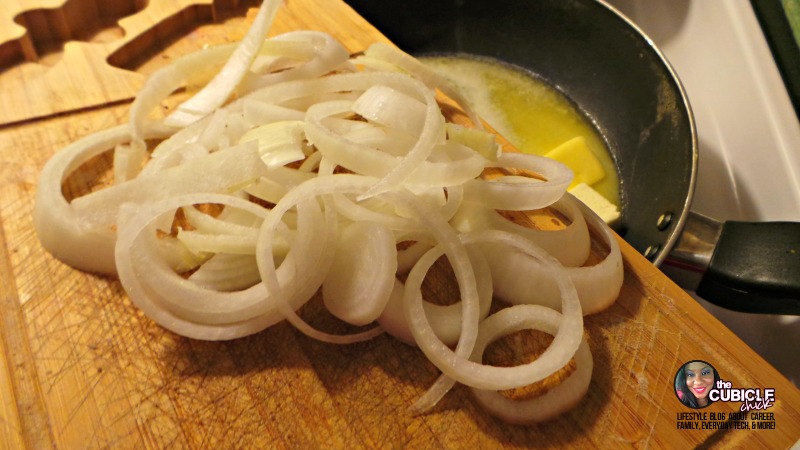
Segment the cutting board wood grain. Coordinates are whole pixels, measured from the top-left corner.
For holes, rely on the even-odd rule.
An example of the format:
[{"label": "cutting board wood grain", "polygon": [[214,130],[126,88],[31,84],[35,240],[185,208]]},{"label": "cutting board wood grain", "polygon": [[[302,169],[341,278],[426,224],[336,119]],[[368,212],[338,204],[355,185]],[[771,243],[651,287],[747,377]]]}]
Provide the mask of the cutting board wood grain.
[{"label": "cutting board wood grain", "polygon": [[[78,138],[127,120],[129,102],[111,99],[90,107],[69,101],[62,114],[38,116],[0,127],[0,398],[0,448],[513,448],[574,446],[655,448],[700,446],[786,448],[800,439],[800,393],[793,385],[622,240],[626,279],[618,302],[608,310],[586,318],[586,331],[594,357],[594,373],[588,395],[576,409],[553,421],[529,427],[510,426],[490,417],[474,403],[467,388],[457,387],[427,415],[410,416],[405,411],[439,375],[419,351],[386,336],[351,346],[335,346],[314,341],[282,323],[254,336],[228,342],[193,341],[169,333],[148,320],[129,302],[117,280],[77,272],[54,259],[39,246],[32,224],[33,199],[39,171],[51,154]],[[679,403],[672,388],[676,371],[686,360],[709,360],[735,387],[776,388],[775,430],[683,430],[676,427],[676,414],[690,411]],[[383,37],[340,1],[291,0],[281,9],[271,35],[298,28],[329,31],[355,53]],[[142,51],[136,74],[140,77],[185,51],[242,35],[245,19],[204,25],[179,39]],[[319,327],[338,329],[313,301],[302,314]],[[704,412],[735,412],[739,403],[715,403]],[[7,95],[4,84],[3,103],[22,109],[29,105]]]},{"label": "cutting board wood grain", "polygon": [[[112,2],[93,0],[2,0],[0,11],[0,85],[4,88],[0,100],[0,125],[50,116],[55,114],[127,101],[134,97],[151,71],[166,60],[209,45],[240,40],[247,29],[246,13],[261,3],[257,0],[116,0]],[[271,34],[282,33],[303,24],[334,30],[343,38],[366,29],[366,22],[357,15],[340,24],[335,17],[322,14],[323,5],[310,5],[311,10],[301,11],[306,5],[291,6],[301,14],[317,17],[311,23],[287,16],[273,27]]]}]

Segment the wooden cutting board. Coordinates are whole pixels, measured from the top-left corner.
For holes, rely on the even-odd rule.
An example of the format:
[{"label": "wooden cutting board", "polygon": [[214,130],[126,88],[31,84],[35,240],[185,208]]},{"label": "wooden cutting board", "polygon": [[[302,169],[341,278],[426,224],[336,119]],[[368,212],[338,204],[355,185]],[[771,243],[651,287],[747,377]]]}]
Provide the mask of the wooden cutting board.
[{"label": "wooden cutting board", "polygon": [[[37,176],[48,157],[77,138],[126,121],[130,96],[111,94],[94,74],[106,71],[107,57],[81,51],[69,70],[85,72],[87,96],[62,96],[57,115],[41,112],[54,106],[21,101],[14,90],[40,82],[19,70],[32,61],[3,64],[0,78],[14,72],[21,76],[2,79],[2,105],[27,119],[4,122],[0,135],[0,448],[463,448],[583,446],[609,448],[717,447],[786,448],[800,440],[800,391],[622,240],[626,282],[615,306],[585,320],[594,360],[594,373],[589,393],[578,408],[555,420],[531,427],[509,426],[490,417],[475,405],[468,390],[458,386],[430,413],[412,418],[404,411],[439,375],[418,351],[385,336],[366,343],[341,347],[312,341],[283,323],[249,338],[219,344],[179,338],[155,325],[130,304],[117,280],[79,273],[53,259],[40,247],[30,219]],[[678,413],[692,412],[678,402],[672,385],[678,368],[693,358],[708,361],[736,388],[775,388],[774,429],[678,429]],[[271,35],[294,29],[316,29],[330,32],[354,52],[384,38],[339,0],[289,0],[280,12]],[[179,54],[241,36],[247,21],[231,13],[231,19],[192,28],[166,39],[153,39],[129,58],[142,60],[127,77],[140,78]],[[2,1],[0,22],[27,7],[23,0]],[[737,411],[741,403],[717,403],[702,411],[717,414]],[[149,8],[169,3],[152,1],[136,14],[150,15]],[[102,44],[108,52],[122,45],[114,41]],[[153,23],[138,30],[138,37],[157,27]]]}]

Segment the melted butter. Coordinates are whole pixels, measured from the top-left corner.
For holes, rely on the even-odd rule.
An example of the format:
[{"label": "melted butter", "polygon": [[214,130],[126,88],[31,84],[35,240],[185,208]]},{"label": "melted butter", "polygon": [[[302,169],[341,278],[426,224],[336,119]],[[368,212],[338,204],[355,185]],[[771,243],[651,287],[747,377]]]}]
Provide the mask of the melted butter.
[{"label": "melted butter", "polygon": [[615,205],[619,206],[619,183],[615,164],[605,143],[589,120],[563,95],[545,83],[522,70],[509,65],[489,60],[457,56],[425,57],[421,59],[444,74],[463,91],[477,112],[484,120],[523,152],[543,155],[559,145],[577,136],[583,136],[589,149],[598,159],[605,172],[605,177],[591,186]]}]

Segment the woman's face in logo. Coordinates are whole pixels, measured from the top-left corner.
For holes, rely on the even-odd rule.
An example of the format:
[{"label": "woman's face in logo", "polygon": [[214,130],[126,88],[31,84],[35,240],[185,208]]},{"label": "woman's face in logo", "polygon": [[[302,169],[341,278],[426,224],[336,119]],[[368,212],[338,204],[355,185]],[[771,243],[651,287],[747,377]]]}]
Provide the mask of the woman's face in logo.
[{"label": "woman's face in logo", "polygon": [[693,393],[697,399],[705,399],[708,395],[710,390],[713,386],[714,380],[714,373],[712,368],[704,362],[697,361],[687,364],[685,368],[686,378],[686,385]]}]

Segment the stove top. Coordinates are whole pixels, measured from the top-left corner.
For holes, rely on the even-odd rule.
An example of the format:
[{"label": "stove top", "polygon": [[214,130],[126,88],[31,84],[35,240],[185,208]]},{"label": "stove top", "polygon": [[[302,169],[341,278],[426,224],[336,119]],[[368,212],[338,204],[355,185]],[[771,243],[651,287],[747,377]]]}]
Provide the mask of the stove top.
[{"label": "stove top", "polygon": [[[785,62],[786,52],[797,54],[797,39],[783,39],[776,47],[774,21],[783,19],[782,25],[793,24],[786,17],[800,24],[800,3],[796,0],[751,0],[700,1],[682,0],[607,0],[649,36],[670,62],[684,85],[696,120],[699,143],[699,171],[692,210],[718,220],[773,221],[800,221],[800,121],[792,101],[798,102],[798,75],[800,65],[778,65],[769,44],[780,62]],[[800,360],[789,343],[800,342],[800,317],[790,316],[746,314],[722,309],[695,296],[713,314],[796,385],[800,384]]]}]

